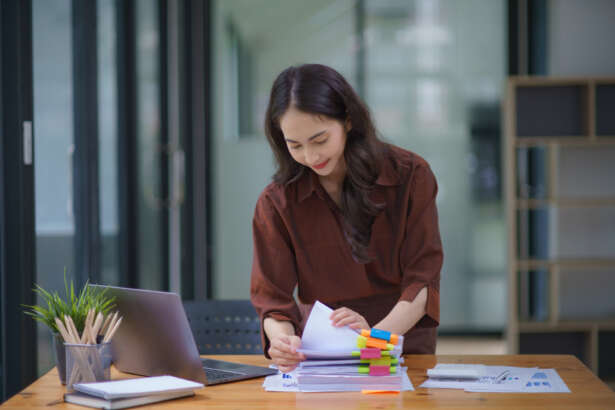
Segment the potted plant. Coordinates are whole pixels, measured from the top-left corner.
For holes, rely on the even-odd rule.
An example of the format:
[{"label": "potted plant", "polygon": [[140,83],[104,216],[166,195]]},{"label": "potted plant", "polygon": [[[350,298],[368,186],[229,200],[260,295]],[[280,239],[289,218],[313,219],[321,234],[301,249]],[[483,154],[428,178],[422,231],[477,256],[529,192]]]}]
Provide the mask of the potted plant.
[{"label": "potted plant", "polygon": [[49,292],[37,284],[33,290],[42,300],[41,305],[24,305],[26,314],[31,316],[36,320],[46,325],[52,333],[57,368],[62,384],[66,384],[66,362],[64,346],[64,341],[57,327],[56,317],[63,321],[65,317],[69,316],[80,334],[83,331],[88,314],[92,309],[96,313],[107,315],[114,306],[114,297],[106,296],[106,289],[101,291],[88,286],[88,281],[79,292],[75,292],[73,281],[68,282],[64,273],[65,297],[61,297],[57,291]]}]

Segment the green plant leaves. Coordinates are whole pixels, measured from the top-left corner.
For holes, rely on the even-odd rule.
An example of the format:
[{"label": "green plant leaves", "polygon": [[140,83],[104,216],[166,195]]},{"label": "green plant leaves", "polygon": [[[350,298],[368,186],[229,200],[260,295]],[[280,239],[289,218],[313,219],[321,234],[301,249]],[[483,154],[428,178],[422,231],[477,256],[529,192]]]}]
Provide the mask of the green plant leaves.
[{"label": "green plant leaves", "polygon": [[89,281],[87,281],[83,288],[76,295],[73,281],[68,282],[66,276],[66,269],[64,275],[65,298],[62,298],[57,291],[51,292],[47,291],[37,284],[33,290],[42,300],[41,306],[37,305],[21,305],[27,309],[23,312],[34,319],[48,326],[55,333],[59,333],[55,323],[55,318],[57,317],[63,320],[64,316],[70,316],[79,332],[83,331],[88,311],[92,309],[105,315],[115,307],[115,298],[106,295],[107,289],[99,290],[88,286]]}]

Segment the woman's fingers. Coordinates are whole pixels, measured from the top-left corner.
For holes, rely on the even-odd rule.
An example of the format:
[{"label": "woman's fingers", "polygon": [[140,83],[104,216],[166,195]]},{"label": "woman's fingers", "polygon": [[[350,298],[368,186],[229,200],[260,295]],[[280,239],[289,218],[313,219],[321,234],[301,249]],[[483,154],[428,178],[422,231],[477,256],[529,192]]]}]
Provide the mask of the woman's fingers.
[{"label": "woman's fingers", "polygon": [[304,359],[302,354],[298,353],[292,353],[288,351],[278,349],[274,347],[272,347],[269,351],[269,355],[273,358],[286,360],[298,362],[303,360]]},{"label": "woman's fingers", "polygon": [[295,365],[289,366],[283,366],[285,365],[278,366],[278,369],[283,373],[288,373],[295,369],[297,367],[296,363]]},{"label": "woman's fingers", "polygon": [[350,316],[342,319],[338,321],[336,325],[339,326],[349,325],[356,324],[358,327],[361,323],[361,322],[360,318],[354,316]]},{"label": "woman's fingers", "polygon": [[288,372],[295,368],[299,362],[305,360],[305,356],[295,350],[301,347],[301,339],[297,336],[282,336],[271,340],[271,345],[269,350],[269,354],[273,361],[278,367],[279,370],[283,372]]},{"label": "woman's fingers", "polygon": [[347,325],[354,329],[365,328],[365,329],[369,328],[369,325],[363,316],[345,307],[334,310],[330,317],[333,326],[338,327]]}]

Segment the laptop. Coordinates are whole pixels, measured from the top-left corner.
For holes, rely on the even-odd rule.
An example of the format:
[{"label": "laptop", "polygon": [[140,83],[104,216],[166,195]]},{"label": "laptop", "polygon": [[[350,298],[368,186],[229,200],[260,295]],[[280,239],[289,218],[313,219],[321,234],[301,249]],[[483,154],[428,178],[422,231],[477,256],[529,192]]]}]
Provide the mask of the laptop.
[{"label": "laptop", "polygon": [[107,289],[107,295],[115,297],[115,305],[123,319],[112,340],[112,348],[113,362],[117,368],[123,372],[146,376],[171,375],[211,385],[275,374],[277,370],[270,368],[210,359],[201,359],[180,298],[176,293],[96,285],[88,285],[94,288]]}]

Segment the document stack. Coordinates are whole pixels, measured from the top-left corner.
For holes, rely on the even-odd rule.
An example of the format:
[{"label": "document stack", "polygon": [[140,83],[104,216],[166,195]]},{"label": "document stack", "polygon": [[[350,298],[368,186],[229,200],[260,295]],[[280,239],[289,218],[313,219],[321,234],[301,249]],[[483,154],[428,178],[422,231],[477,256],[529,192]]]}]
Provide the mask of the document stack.
[{"label": "document stack", "polygon": [[348,327],[336,328],[331,325],[329,318],[332,310],[320,302],[316,302],[308,319],[303,335],[301,352],[306,356],[307,360],[301,363],[289,378],[294,378],[299,391],[354,391],[373,390],[396,391],[407,390],[409,383],[405,368],[400,366],[403,360],[402,355],[403,337],[375,329],[364,330],[359,334]]}]

